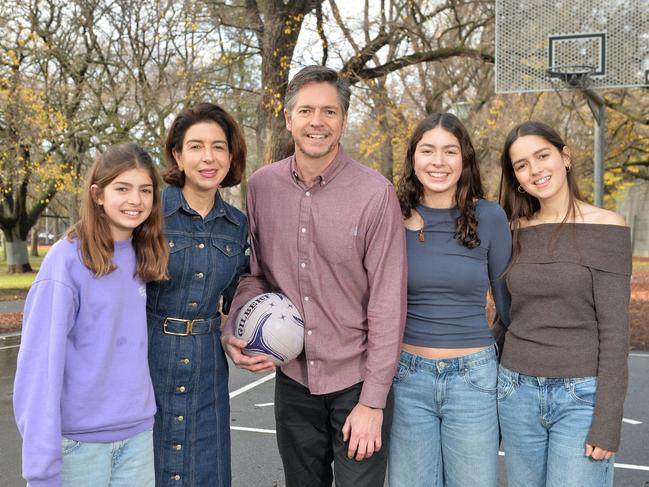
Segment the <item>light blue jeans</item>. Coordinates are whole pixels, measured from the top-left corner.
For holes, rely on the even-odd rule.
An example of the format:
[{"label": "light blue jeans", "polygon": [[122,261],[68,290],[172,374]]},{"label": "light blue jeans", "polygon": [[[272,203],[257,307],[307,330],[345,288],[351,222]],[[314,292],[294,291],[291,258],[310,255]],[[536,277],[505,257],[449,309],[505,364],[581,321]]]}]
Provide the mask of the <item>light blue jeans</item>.
[{"label": "light blue jeans", "polygon": [[64,487],[154,487],[154,469],[152,428],[125,440],[108,443],[91,443],[74,441],[64,437],[62,441],[63,454],[62,481]]},{"label": "light blue jeans", "polygon": [[496,401],[497,379],[497,363],[495,346],[490,346],[482,351],[459,358],[436,360],[426,359],[402,350],[397,374],[393,381],[394,401],[394,413],[391,434],[388,469],[390,487],[446,486],[451,487],[495,487],[497,483],[498,453],[498,423]]},{"label": "light blue jeans", "polygon": [[591,426],[597,381],[596,377],[572,378],[548,378],[523,375],[500,366],[498,386],[498,408],[509,487],[609,487],[613,485],[614,459],[597,461],[585,456],[585,442]]}]

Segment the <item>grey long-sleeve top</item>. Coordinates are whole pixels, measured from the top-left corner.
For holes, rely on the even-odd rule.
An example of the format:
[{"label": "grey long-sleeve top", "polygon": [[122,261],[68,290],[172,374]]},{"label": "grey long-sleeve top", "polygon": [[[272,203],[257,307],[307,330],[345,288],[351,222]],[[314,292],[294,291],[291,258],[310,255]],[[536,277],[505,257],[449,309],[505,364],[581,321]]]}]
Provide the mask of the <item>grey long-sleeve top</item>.
[{"label": "grey long-sleeve top", "polygon": [[485,317],[486,291],[491,287],[498,315],[506,326],[509,322],[509,309],[510,299],[503,274],[508,266],[511,254],[511,235],[505,213],[497,204],[480,199],[476,208],[480,245],[472,249],[465,247],[454,235],[459,210],[455,208],[441,209],[418,206],[417,210],[424,220],[424,241],[419,240],[419,231],[407,231],[408,275],[408,302],[406,326],[403,342],[411,345],[440,348],[466,348],[487,346],[495,342]]},{"label": "grey long-sleeve top", "polygon": [[521,254],[507,275],[507,283],[512,296],[511,321],[506,337],[502,362],[505,367],[526,375],[558,378],[594,376],[598,378],[594,415],[587,443],[616,452],[619,446],[623,407],[627,383],[628,328],[631,263],[630,231],[628,227],[596,224],[543,224],[525,228],[520,231]]}]

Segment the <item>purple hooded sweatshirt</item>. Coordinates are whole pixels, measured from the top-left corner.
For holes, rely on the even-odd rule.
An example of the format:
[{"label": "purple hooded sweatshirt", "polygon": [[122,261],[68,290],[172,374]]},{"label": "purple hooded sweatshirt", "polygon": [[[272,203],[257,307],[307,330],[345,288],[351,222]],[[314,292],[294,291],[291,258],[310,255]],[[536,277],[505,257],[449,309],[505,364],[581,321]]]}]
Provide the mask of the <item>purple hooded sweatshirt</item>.
[{"label": "purple hooded sweatshirt", "polygon": [[23,476],[31,487],[61,486],[62,437],[84,442],[114,442],[132,437],[152,427],[156,407],[147,358],[146,286],[136,274],[136,253],[130,241],[115,241],[113,262],[118,268],[106,275],[97,278],[81,261],[78,240],[63,239],[55,244],[48,253],[27,297],[24,314],[22,336],[14,387],[14,411],[18,427],[23,438]]}]

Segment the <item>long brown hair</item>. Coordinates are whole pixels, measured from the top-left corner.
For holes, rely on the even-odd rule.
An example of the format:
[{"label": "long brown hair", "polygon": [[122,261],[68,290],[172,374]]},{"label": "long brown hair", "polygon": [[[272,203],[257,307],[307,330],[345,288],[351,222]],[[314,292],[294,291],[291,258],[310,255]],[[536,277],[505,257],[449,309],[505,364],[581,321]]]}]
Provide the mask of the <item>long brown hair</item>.
[{"label": "long brown hair", "polygon": [[[112,146],[98,156],[89,171],[85,183],[80,220],[67,231],[67,237],[71,240],[75,238],[79,240],[82,261],[97,277],[110,273],[116,268],[113,262],[114,243],[109,220],[102,207],[95,198],[118,176],[128,170],[138,168],[147,170],[153,185],[153,203],[150,216],[133,231],[132,240],[136,255],[137,267],[136,272],[144,282],[166,279],[167,275],[168,248],[164,236],[162,215],[159,190],[159,178],[154,164],[149,154],[135,143],[129,142]],[[93,185],[97,188],[93,196]]]},{"label": "long brown hair", "polygon": [[414,165],[414,158],[417,145],[426,132],[439,126],[455,136],[459,140],[462,159],[462,170],[455,194],[455,202],[460,214],[456,220],[455,236],[466,248],[477,248],[480,244],[480,239],[478,233],[478,220],[476,214],[477,200],[484,196],[476,154],[467,130],[459,119],[451,113],[434,113],[420,122],[414,131],[410,139],[401,177],[397,185],[397,193],[404,218],[410,217],[412,211],[423,199],[423,186],[415,174]]},{"label": "long brown hair", "polygon": [[[514,263],[520,253],[520,242],[519,238],[520,222],[521,218],[530,219],[540,208],[540,203],[538,199],[528,193],[518,191],[519,184],[514,171],[510,153],[511,147],[515,141],[524,136],[533,135],[543,138],[561,153],[567,146],[559,134],[551,127],[544,123],[537,121],[528,121],[518,125],[511,130],[505,141],[500,160],[501,164],[501,180],[499,194],[499,202],[504,209],[509,220],[512,231],[513,252],[511,262]],[[578,210],[577,203],[581,198],[575,175],[574,165],[570,165],[573,170],[567,171],[566,175],[569,193],[569,205],[568,210],[561,223],[565,223],[570,218],[574,218]]]},{"label": "long brown hair", "polygon": [[204,122],[215,123],[221,127],[225,134],[231,158],[229,171],[221,183],[220,187],[230,187],[239,184],[245,171],[247,150],[243,133],[235,119],[227,112],[216,104],[204,102],[191,107],[187,108],[177,115],[170,127],[166,139],[164,151],[167,167],[163,174],[164,181],[171,185],[178,187],[183,187],[185,183],[185,173],[179,169],[177,162],[174,156],[174,151],[178,153],[182,152],[184,138],[188,129],[195,124]]}]

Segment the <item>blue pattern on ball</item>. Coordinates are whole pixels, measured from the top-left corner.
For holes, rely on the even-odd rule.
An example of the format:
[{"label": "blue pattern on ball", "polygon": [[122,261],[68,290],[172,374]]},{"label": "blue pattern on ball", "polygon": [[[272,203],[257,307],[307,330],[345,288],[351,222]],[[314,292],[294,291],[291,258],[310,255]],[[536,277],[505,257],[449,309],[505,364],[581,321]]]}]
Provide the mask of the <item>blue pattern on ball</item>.
[{"label": "blue pattern on ball", "polygon": [[263,326],[273,313],[267,313],[262,316],[255,326],[253,334],[251,339],[248,343],[246,347],[249,351],[269,354],[283,362],[287,358],[271,348],[268,343],[264,340],[263,333]]}]

